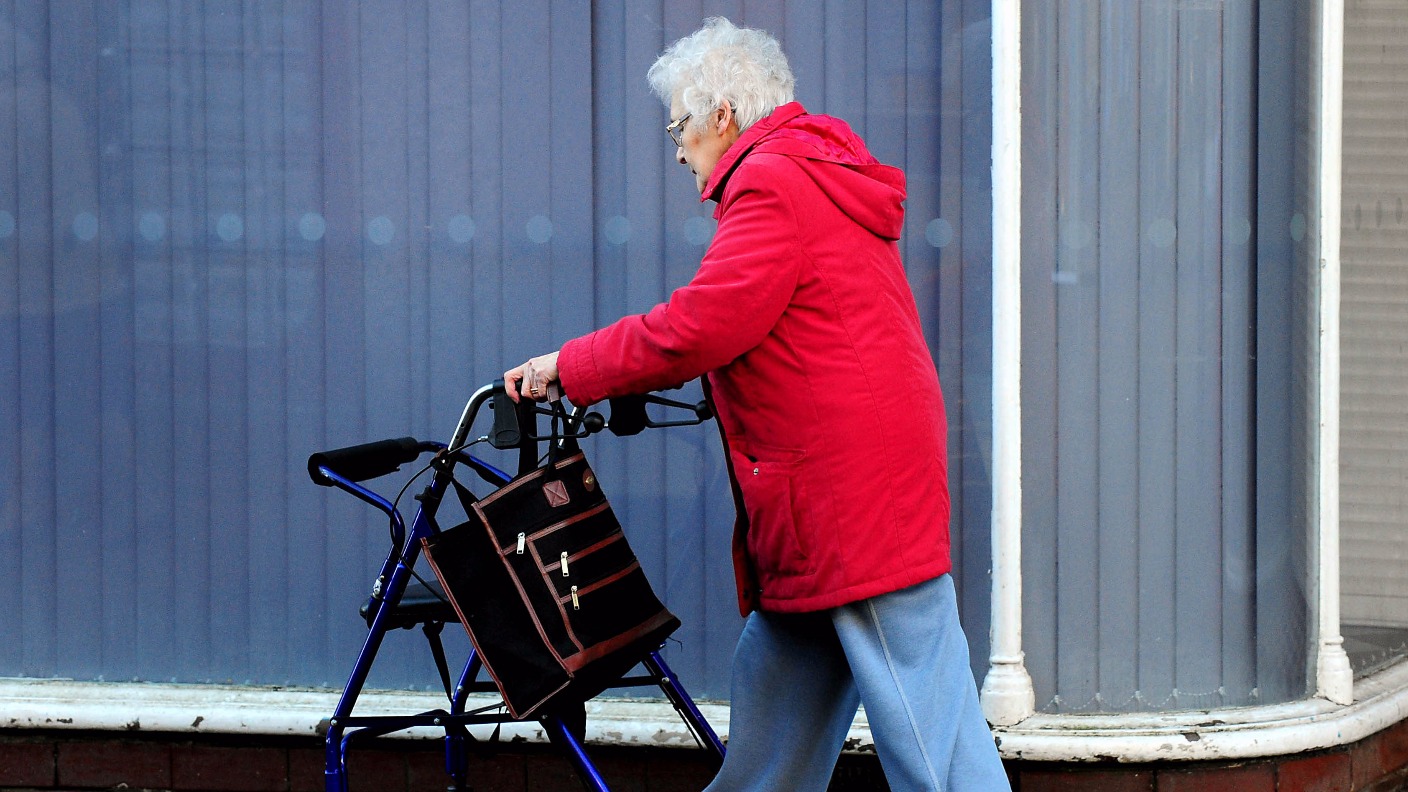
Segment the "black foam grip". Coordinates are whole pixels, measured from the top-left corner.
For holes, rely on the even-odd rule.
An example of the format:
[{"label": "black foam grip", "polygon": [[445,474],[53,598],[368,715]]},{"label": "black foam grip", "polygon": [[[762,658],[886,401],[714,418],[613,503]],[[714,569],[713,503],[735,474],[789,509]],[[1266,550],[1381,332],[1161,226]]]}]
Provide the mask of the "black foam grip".
[{"label": "black foam grip", "polygon": [[607,426],[612,433],[618,436],[628,436],[638,434],[647,426],[646,400],[644,396],[633,395],[614,398],[609,400],[611,415]]},{"label": "black foam grip", "polygon": [[521,433],[516,414],[516,407],[503,386],[503,380],[498,380],[492,398],[491,407],[494,414],[494,420],[489,442],[496,449],[507,449],[517,447],[521,440]]},{"label": "black foam grip", "polygon": [[351,481],[364,481],[394,472],[403,464],[416,460],[421,450],[419,441],[410,437],[390,439],[311,454],[308,460],[308,470],[310,477],[315,483],[329,487],[333,483],[325,479],[317,470],[321,467],[326,468]]}]

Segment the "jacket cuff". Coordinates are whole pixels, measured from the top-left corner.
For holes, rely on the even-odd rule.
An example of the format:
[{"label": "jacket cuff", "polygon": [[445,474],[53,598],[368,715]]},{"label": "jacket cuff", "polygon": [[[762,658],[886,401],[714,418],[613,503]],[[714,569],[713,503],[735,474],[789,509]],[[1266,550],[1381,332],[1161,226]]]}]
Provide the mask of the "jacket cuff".
[{"label": "jacket cuff", "polygon": [[596,367],[592,347],[593,333],[566,342],[559,351],[558,364],[559,381],[566,396],[573,405],[588,406],[602,399],[605,393],[601,376]]}]

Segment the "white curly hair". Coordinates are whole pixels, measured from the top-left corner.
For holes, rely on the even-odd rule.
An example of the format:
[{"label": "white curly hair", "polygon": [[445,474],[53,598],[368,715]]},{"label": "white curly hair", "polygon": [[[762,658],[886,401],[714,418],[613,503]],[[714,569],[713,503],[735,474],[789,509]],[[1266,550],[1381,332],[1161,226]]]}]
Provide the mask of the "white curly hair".
[{"label": "white curly hair", "polygon": [[701,29],[671,44],[648,70],[647,79],[652,89],[668,108],[677,97],[692,125],[704,124],[714,111],[727,104],[731,106],[740,132],[768,115],[777,107],[793,101],[795,81],[787,60],[777,40],[765,31],[737,27],[723,16],[706,19]]}]

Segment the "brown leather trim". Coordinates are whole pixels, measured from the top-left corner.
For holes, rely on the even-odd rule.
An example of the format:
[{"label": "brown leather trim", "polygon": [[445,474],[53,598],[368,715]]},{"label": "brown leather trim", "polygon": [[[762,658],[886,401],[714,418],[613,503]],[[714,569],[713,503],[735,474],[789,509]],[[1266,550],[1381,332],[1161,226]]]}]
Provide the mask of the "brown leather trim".
[{"label": "brown leather trim", "polygon": [[[505,555],[501,554],[500,559],[513,583],[532,620],[534,626],[543,644],[561,665],[562,658],[546,634],[541,620],[525,590],[519,575],[513,568]],[[542,563],[537,553],[535,546],[530,545],[535,563],[541,573]],[[493,535],[492,530],[485,525],[485,530],[490,532],[491,540]]]},{"label": "brown leather trim", "polygon": [[[525,536],[526,541],[531,542],[544,536],[560,530],[577,522],[594,516],[611,507],[607,501],[603,502],[587,510],[555,523]],[[505,546],[499,547],[499,555],[506,556],[517,552],[517,540]],[[492,524],[476,504],[475,509],[481,523],[489,528],[493,540],[493,529]]]},{"label": "brown leather trim", "polygon": [[[624,540],[624,533],[618,532],[605,538],[586,548],[568,556],[569,568],[571,563],[575,562],[581,558],[588,556],[607,546]],[[559,556],[559,560],[543,568],[545,572],[549,573],[560,568],[561,561]]]},{"label": "brown leather trim", "polygon": [[[505,485],[479,501],[478,504],[490,504],[505,494],[515,490],[519,487],[542,477],[549,468],[541,467],[534,471]],[[574,463],[580,459],[584,459],[584,453],[579,452],[554,464],[552,469],[560,469]]]},{"label": "brown leather trim", "polygon": [[673,617],[668,610],[662,608],[660,612],[638,625],[612,638],[594,645],[577,654],[564,659],[563,664],[570,674],[574,674],[585,666],[626,646],[667,623]]},{"label": "brown leather trim", "polygon": [[[626,576],[640,567],[638,560],[633,560],[631,564],[619,571],[597,581],[587,586],[578,588],[577,593],[579,599],[583,596],[589,594]],[[570,601],[570,596],[559,598],[559,603],[563,604]]]},{"label": "brown leather trim", "polygon": [[[423,552],[449,600],[469,638],[483,666],[499,689],[504,704],[515,718],[522,719],[526,718],[546,701],[571,684],[572,669],[568,668],[567,663],[560,658],[558,660],[568,672],[568,681],[522,712],[517,711],[507,697],[503,695],[503,686],[487,656],[482,650],[478,641],[471,629],[463,611],[458,602],[451,593],[451,589],[434,560],[426,539],[422,538]],[[551,645],[544,640],[545,644],[551,649]],[[541,626],[538,627],[541,635]]]},{"label": "brown leather trim", "polygon": [[603,500],[600,504],[578,514],[572,516],[527,535],[527,540],[534,541],[544,536],[560,530],[575,523],[596,515],[610,508],[610,504]]},{"label": "brown leather trim", "polygon": [[[573,644],[578,647],[578,653],[571,656],[577,656],[587,649],[578,636],[573,626],[567,607],[572,598],[570,593],[565,597],[558,597],[557,602],[558,609],[562,616],[567,633]],[[622,570],[606,577],[588,586],[578,588],[576,594],[579,599],[588,594],[622,578],[631,572],[639,568],[639,561],[633,559],[632,563]],[[561,657],[564,667],[568,667],[566,659]],[[548,583],[550,590],[556,590],[549,581]]]},{"label": "brown leather trim", "polygon": [[[535,563],[538,569],[541,582],[545,585],[549,594],[553,593],[557,590],[549,578],[549,574],[537,549],[536,544],[530,542],[529,546]],[[583,647],[571,627],[571,623],[565,610],[563,603],[560,599],[556,601],[557,609],[567,635],[579,652]],[[557,654],[557,650],[548,641],[535,611],[533,611],[535,623],[546,644],[551,648],[555,656],[561,662],[563,658]],[[520,593],[524,590],[515,575],[515,583],[519,585]]]}]

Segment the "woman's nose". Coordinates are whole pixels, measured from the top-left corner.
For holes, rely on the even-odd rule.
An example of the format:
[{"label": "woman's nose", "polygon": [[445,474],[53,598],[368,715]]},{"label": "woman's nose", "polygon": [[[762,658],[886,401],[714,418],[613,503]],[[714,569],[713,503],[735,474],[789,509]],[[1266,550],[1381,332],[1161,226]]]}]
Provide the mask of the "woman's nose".
[{"label": "woman's nose", "polygon": [[676,154],[676,159],[678,163],[682,165],[686,165],[685,155],[683,147],[678,147]]}]

